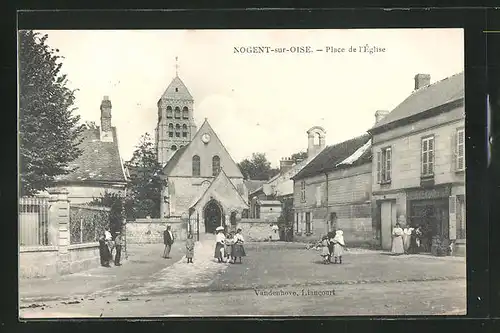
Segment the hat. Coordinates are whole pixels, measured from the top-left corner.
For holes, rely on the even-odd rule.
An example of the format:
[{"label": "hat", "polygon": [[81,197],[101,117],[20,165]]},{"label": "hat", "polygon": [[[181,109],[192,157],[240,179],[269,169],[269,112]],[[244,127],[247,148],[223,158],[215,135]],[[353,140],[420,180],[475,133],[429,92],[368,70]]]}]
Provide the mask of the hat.
[{"label": "hat", "polygon": [[219,231],[223,230],[225,229],[221,226],[218,227],[214,230]]}]

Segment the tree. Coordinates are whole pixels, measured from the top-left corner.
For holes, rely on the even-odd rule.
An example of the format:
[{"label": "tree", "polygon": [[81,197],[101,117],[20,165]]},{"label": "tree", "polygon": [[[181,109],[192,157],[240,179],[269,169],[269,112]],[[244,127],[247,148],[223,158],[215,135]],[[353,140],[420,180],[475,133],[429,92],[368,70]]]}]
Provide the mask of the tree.
[{"label": "tree", "polygon": [[157,160],[157,153],[150,135],[146,132],[140,139],[139,143],[136,148],[130,161],[125,163],[130,172],[130,180],[127,186],[127,196],[126,215],[130,218],[143,218],[149,216],[153,218],[160,217],[161,197],[161,191],[166,182],[160,177],[162,170],[162,166]]},{"label": "tree", "polygon": [[69,163],[73,161],[81,155],[81,151],[78,147],[81,141],[80,134],[82,127],[78,125],[79,116],[74,114],[74,90],[70,90],[67,86],[66,75],[61,74],[61,56],[57,55],[58,50],[51,49],[46,43],[48,35],[41,35],[32,31],[19,31],[19,139],[20,153],[20,195],[32,195],[51,186],[56,176],[67,174],[72,171],[69,167]]},{"label": "tree", "polygon": [[267,159],[265,153],[253,153],[251,159],[245,159],[238,164],[238,168],[239,167],[245,179],[260,180],[268,180],[274,176],[279,173],[279,169],[271,168],[271,163]]},{"label": "tree", "polygon": [[118,232],[122,232],[123,222],[123,218],[125,217],[124,204],[124,198],[118,194],[106,191],[102,196],[98,198],[94,198],[90,205],[97,206],[106,207],[110,208],[110,217],[109,226],[112,233]]},{"label": "tree", "polygon": [[307,156],[307,152],[302,151],[302,152],[295,153],[291,155],[291,159],[295,162],[293,163],[298,163],[303,160],[307,159],[308,155]]}]

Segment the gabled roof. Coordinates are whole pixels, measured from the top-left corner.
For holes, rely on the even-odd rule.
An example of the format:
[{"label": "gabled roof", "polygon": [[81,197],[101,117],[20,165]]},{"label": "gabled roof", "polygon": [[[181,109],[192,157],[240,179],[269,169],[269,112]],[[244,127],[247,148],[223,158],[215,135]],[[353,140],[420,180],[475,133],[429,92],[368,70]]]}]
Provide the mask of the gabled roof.
[{"label": "gabled roof", "polygon": [[371,139],[369,134],[366,134],[334,145],[328,146],[305,166],[301,171],[292,178],[293,180],[301,179],[323,173],[329,172],[339,168],[342,168],[355,166],[370,162],[372,156],[371,149],[365,149],[360,156],[349,164],[339,164],[355,153],[361,148],[367,144]]},{"label": "gabled roof", "polygon": [[199,195],[195,197],[191,204],[190,204],[189,208],[192,208],[197,205],[200,200],[206,195],[206,193],[210,192],[211,190],[218,181],[222,179],[227,183],[231,184],[230,187],[238,194],[237,196],[241,201],[242,202],[244,207],[248,208],[248,204],[246,200],[242,197],[241,196],[237,189],[226,174],[222,168],[221,169],[219,173],[205,190],[206,191],[200,191]]},{"label": "gabled roof", "polygon": [[267,182],[266,181],[258,180],[244,180],[244,183],[248,190],[248,193],[252,193],[256,190],[262,187],[263,184]]},{"label": "gabled roof", "polygon": [[79,182],[87,182],[91,181],[123,183],[127,181],[126,173],[120,156],[116,128],[112,127],[113,142],[104,142],[100,140],[100,129],[97,127],[83,130],[81,134],[83,140],[79,147],[82,151],[82,155],[77,158],[76,160],[69,164],[70,168],[75,170],[69,174],[56,177],[56,181]]},{"label": "gabled roof", "polygon": [[[193,100],[193,98],[186,86],[181,79],[177,76],[176,76],[171,82],[163,94],[161,98],[162,99],[172,99],[189,100]],[[177,92],[176,90],[177,87]]]},{"label": "gabled roof", "polygon": [[464,98],[464,72],[462,72],[423,87],[415,91],[409,96],[386,116],[373,126],[372,130],[409,117],[454,101]]}]

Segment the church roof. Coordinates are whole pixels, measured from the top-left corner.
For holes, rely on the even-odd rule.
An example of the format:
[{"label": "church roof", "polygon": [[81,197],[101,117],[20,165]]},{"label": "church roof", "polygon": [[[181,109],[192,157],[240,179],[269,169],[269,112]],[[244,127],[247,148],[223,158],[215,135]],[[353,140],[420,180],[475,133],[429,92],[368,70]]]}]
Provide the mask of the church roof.
[{"label": "church roof", "polygon": [[386,116],[379,121],[372,129],[372,130],[407,118],[423,112],[460,99],[464,98],[464,72],[462,72],[423,87],[415,91],[409,96]]},{"label": "church roof", "polygon": [[168,175],[174,168],[182,156],[183,152],[185,151],[188,146],[188,145],[181,147],[174,153],[170,159],[165,165],[163,169],[163,174]]},{"label": "church roof", "polygon": [[127,181],[126,173],[120,155],[117,137],[116,128],[112,127],[113,142],[103,142],[100,138],[100,129],[97,127],[83,130],[81,134],[83,140],[79,147],[82,151],[81,155],[69,165],[70,169],[76,169],[69,174],[56,177],[56,181],[63,182],[86,182],[93,181],[114,183],[112,182],[122,183]]},{"label": "church roof", "polygon": [[372,153],[370,146],[371,139],[369,133],[334,145],[325,147],[321,153],[320,153],[313,159],[298,173],[292,179],[297,180],[323,173],[332,171],[339,168],[355,166],[370,162],[372,157]]},{"label": "church roof", "polygon": [[177,75],[171,82],[163,94],[161,98],[162,99],[172,99],[189,100],[193,100],[193,98],[188,89],[181,79]]}]

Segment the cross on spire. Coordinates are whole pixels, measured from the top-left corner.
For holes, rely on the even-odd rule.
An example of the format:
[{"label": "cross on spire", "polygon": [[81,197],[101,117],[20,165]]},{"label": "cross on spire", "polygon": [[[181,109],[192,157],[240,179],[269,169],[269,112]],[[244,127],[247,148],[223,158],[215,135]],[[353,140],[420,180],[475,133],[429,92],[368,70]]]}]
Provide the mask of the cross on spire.
[{"label": "cross on spire", "polygon": [[176,55],[175,59],[176,63],[175,62],[176,76],[178,76],[178,71],[179,67],[178,62],[178,58]]}]

